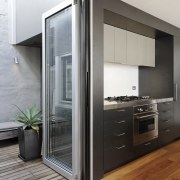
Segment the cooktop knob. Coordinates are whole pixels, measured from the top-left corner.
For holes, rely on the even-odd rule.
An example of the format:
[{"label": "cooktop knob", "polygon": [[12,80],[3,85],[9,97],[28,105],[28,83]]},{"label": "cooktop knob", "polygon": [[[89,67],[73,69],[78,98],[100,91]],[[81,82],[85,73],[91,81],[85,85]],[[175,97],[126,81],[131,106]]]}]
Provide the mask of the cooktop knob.
[{"label": "cooktop knob", "polygon": [[143,108],[138,108],[138,112],[143,112]]}]

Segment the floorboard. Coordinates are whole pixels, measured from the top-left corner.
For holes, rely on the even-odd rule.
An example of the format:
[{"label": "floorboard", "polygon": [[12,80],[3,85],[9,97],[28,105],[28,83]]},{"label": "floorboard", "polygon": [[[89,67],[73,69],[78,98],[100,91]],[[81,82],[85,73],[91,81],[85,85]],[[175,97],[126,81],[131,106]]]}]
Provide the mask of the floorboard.
[{"label": "floorboard", "polygon": [[[172,143],[142,157],[119,168],[113,171],[108,173],[104,176],[103,180],[180,180],[180,140],[176,140],[178,141]],[[17,142],[12,144],[5,144],[5,146],[0,145],[0,180],[40,180],[38,179],[45,180],[66,180],[65,178],[54,171],[48,167],[44,164],[43,164],[41,159],[25,162],[18,158],[18,151],[19,153]]]},{"label": "floorboard", "polygon": [[66,180],[65,178],[54,171],[42,163],[42,159],[38,159],[26,162],[22,161],[18,156],[19,150],[18,146],[17,141],[13,142],[1,141],[0,144],[0,180],[48,180]]},{"label": "floorboard", "polygon": [[178,140],[174,142],[142,157],[123,166],[117,169],[106,174],[102,180],[180,180],[180,140]]}]

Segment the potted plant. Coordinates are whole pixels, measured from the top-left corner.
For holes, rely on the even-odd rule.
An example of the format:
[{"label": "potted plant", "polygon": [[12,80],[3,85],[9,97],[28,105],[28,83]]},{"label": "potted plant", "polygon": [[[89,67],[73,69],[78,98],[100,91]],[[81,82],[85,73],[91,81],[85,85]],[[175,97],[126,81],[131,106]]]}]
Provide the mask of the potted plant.
[{"label": "potted plant", "polygon": [[18,130],[19,152],[20,151],[19,157],[25,161],[30,160],[41,157],[42,136],[42,128],[41,111],[37,111],[36,106],[34,105],[30,107],[25,111],[21,110],[18,106],[15,105],[19,110],[22,113],[17,117],[17,121],[18,121],[23,124],[22,125]]}]

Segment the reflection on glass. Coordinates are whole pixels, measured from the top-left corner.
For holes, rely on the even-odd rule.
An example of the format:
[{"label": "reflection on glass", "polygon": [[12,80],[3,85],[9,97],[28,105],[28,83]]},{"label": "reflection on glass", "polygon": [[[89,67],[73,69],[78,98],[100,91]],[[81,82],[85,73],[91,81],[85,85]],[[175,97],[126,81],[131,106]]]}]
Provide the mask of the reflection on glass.
[{"label": "reflection on glass", "polygon": [[53,160],[61,166],[71,172],[72,170],[72,32],[71,11],[71,7],[70,7],[53,16],[47,19],[46,24],[46,61],[47,65],[46,68],[46,77],[48,94],[47,95],[48,99],[47,100],[48,112],[49,122],[48,120],[49,126],[48,157]]}]

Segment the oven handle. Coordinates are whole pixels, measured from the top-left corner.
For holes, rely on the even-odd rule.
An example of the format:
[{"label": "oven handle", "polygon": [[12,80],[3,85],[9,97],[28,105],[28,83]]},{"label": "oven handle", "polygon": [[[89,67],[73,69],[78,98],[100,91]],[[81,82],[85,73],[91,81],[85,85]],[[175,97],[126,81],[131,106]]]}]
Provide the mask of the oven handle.
[{"label": "oven handle", "polygon": [[140,119],[153,116],[160,114],[158,113],[154,113],[154,114],[142,116],[136,116],[137,119]]}]

